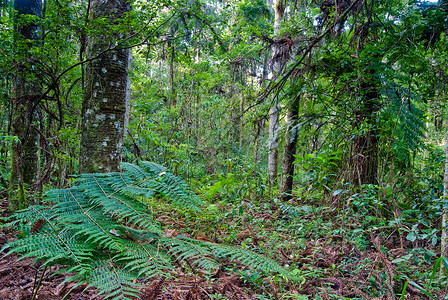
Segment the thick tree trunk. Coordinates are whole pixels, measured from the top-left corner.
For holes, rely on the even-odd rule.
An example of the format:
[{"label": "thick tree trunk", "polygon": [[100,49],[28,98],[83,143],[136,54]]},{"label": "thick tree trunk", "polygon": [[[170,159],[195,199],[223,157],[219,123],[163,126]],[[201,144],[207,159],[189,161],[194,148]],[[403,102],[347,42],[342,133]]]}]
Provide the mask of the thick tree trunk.
[{"label": "thick tree trunk", "polygon": [[353,180],[352,180],[355,185],[370,184],[377,184],[377,172],[378,164],[377,157],[378,139],[376,135],[377,130],[371,128],[365,135],[354,138],[353,151]]},{"label": "thick tree trunk", "polygon": [[288,200],[292,198],[293,179],[294,173],[294,161],[296,152],[297,140],[297,124],[298,110],[294,107],[289,109],[287,116],[287,129],[284,148],[284,152],[282,168],[282,172],[280,192],[283,199]]},{"label": "thick tree trunk", "polygon": [[363,100],[362,107],[356,114],[356,119],[353,125],[354,130],[360,131],[360,126],[369,126],[369,128],[362,130],[364,134],[357,137],[354,140],[352,151],[353,155],[353,168],[352,172],[353,176],[352,182],[356,185],[369,184],[377,184],[378,160],[377,156],[378,152],[378,130],[376,126],[376,115],[379,109],[379,95],[378,90],[373,79],[374,72],[373,70],[367,75],[371,78],[366,78],[361,85],[361,92]]},{"label": "thick tree trunk", "polygon": [[[35,102],[40,100],[40,89],[34,79],[27,78],[27,69],[32,66],[20,65],[17,69],[14,84],[13,96],[11,100],[12,117],[11,122],[12,135],[18,137],[19,141],[14,143],[12,147],[11,156],[12,161],[9,188],[9,210],[13,212],[27,205],[26,194],[27,190],[37,181],[39,174],[39,135],[37,131],[33,129],[33,124],[35,125],[38,112],[36,108]],[[42,2],[38,0],[17,0],[13,3],[16,14],[14,19],[16,36],[15,37],[18,49],[29,49],[34,46],[39,46],[40,40],[40,26],[35,22],[26,21],[26,15],[32,15],[41,18],[42,14]],[[27,56],[28,61],[34,60],[30,51]]]},{"label": "thick tree trunk", "polygon": [[[130,62],[130,49],[121,49],[107,50],[116,47],[114,39],[119,39],[123,33],[116,32],[112,36],[93,36],[88,38],[87,47],[87,56],[91,58],[99,56],[88,64],[86,71],[85,95],[82,112],[82,127],[80,161],[80,172],[108,172],[117,170],[122,158],[122,149],[128,105],[129,87],[128,69]],[[98,0],[92,0],[90,10],[90,19],[95,19],[101,17],[108,17],[110,22],[115,22],[131,9],[129,3],[125,1],[113,0],[106,1]]]}]

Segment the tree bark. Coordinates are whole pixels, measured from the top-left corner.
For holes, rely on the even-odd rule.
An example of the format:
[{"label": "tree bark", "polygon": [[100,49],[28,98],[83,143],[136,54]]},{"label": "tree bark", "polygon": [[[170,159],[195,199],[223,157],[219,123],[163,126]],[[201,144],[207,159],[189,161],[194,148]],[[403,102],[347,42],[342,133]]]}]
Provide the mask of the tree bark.
[{"label": "tree bark", "polygon": [[174,47],[175,47],[174,43],[173,43],[169,41],[168,44],[168,49],[170,50],[169,69],[169,76],[170,94],[170,98],[169,103],[170,107],[175,107],[176,105],[176,96],[174,83],[174,79],[175,65],[174,66],[175,51]]},{"label": "tree bark", "polygon": [[[288,200],[292,198],[293,179],[294,173],[294,161],[296,152],[297,144],[297,123],[299,103],[300,97],[296,97],[288,108],[287,115],[287,126],[285,138],[284,151],[282,167],[282,171],[280,189],[281,199]],[[281,68],[282,68],[289,56],[290,49],[286,49],[286,54],[284,48],[282,55],[277,54],[278,57],[281,57],[285,60],[280,62],[282,64]],[[281,0],[277,5],[278,9],[284,10],[284,3]],[[291,6],[290,9],[294,9]],[[283,17],[283,11],[282,13],[282,19]]]},{"label": "tree bark", "polygon": [[[448,241],[447,226],[448,212],[445,208],[443,211],[441,228],[442,226],[441,243],[441,257],[445,259],[448,259]],[[448,199],[448,132],[447,135],[446,147],[445,158],[445,165],[444,180],[443,203],[445,203]],[[445,276],[448,272],[448,271],[445,267],[443,261],[441,264],[441,274]]]},{"label": "tree bark", "polygon": [[[24,63],[18,66],[14,80],[14,84],[11,102],[12,115],[11,122],[12,135],[17,137],[18,141],[13,143],[11,151],[11,169],[9,187],[9,210],[13,212],[19,209],[27,206],[26,192],[37,181],[39,174],[39,135],[37,131],[32,128],[36,125],[38,114],[36,102],[40,100],[40,89],[36,80],[28,75],[31,66]],[[31,15],[42,18],[42,2],[38,0],[15,0],[14,7],[16,14],[14,17],[15,37],[17,48],[26,51],[26,60],[32,63],[33,59],[32,52],[28,51],[32,47],[39,47],[40,39],[40,25],[35,21],[27,21],[25,17]]]},{"label": "tree bark", "polygon": [[[86,83],[84,88],[85,92],[82,111],[82,124],[80,162],[80,172],[109,172],[118,170],[122,157],[122,148],[125,130],[129,97],[129,81],[128,70],[130,63],[130,49],[116,49],[116,40],[120,40],[124,34],[119,32],[113,32],[110,36],[102,35],[88,37],[87,46],[87,57],[100,57],[91,61],[86,68]],[[94,20],[100,17],[107,17],[110,23],[117,23],[131,8],[129,3],[125,1],[113,0],[106,1],[98,0],[91,0],[89,18]]]},{"label": "tree bark", "polygon": [[294,173],[294,161],[296,152],[297,140],[297,124],[298,110],[296,107],[292,107],[288,110],[287,117],[287,129],[285,141],[284,150],[282,169],[281,185],[280,190],[281,196],[284,200],[288,200],[292,198],[293,179]]},{"label": "tree bark", "polygon": [[240,92],[240,103],[239,120],[239,148],[242,149],[243,147],[244,128],[243,115],[244,117],[244,97]]},{"label": "tree bark", "polygon": [[265,119],[264,117],[256,121],[257,133],[255,139],[255,147],[254,152],[255,162],[258,166],[261,162],[261,154],[260,150],[263,140],[264,133],[265,127]]},{"label": "tree bark", "polygon": [[278,125],[279,127],[278,118],[278,111],[279,105],[275,104],[270,110],[269,131],[269,136],[270,144],[269,142],[268,165],[268,184],[271,186],[275,185],[277,180],[278,158]]},{"label": "tree bark", "polygon": [[[376,126],[376,115],[379,109],[379,96],[378,89],[374,81],[375,70],[371,70],[366,74],[368,78],[364,78],[360,86],[363,102],[361,103],[361,107],[356,113],[356,118],[353,126],[354,130],[366,132],[362,135],[357,136],[354,140],[352,151],[353,155],[353,177],[352,181],[354,185],[371,184],[377,184],[378,160],[377,156],[378,152],[378,130]],[[370,126],[367,129],[361,128],[364,125]]]},{"label": "tree bark", "polygon": [[[279,126],[278,119],[278,115],[279,105],[277,100],[274,105],[270,110],[269,133],[269,138],[270,142],[269,146],[268,163],[268,185],[273,186],[277,181],[278,157],[278,130]],[[279,35],[280,23],[283,18],[284,14],[284,0],[275,0],[273,3],[273,9],[275,14],[274,27],[274,36]],[[279,50],[277,47],[274,47],[272,63],[271,63],[274,75],[275,76],[280,72],[281,68],[281,62],[277,59],[275,59]]]}]

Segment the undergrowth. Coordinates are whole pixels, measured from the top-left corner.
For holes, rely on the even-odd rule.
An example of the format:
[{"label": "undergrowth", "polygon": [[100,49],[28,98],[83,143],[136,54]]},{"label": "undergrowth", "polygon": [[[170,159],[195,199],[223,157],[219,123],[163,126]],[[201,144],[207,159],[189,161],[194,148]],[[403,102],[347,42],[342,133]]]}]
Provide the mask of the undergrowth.
[{"label": "undergrowth", "polygon": [[139,166],[127,163],[122,163],[122,172],[102,174],[82,174],[75,180],[70,188],[50,190],[46,195],[44,205],[35,205],[20,211],[12,217],[16,220],[8,226],[18,226],[23,233],[19,239],[8,243],[3,249],[7,254],[22,253],[22,257],[35,257],[47,266],[58,264],[65,266],[59,271],[75,274],[66,278],[79,284],[86,283],[99,289],[99,295],[114,299],[127,299],[140,295],[138,279],[158,276],[167,277],[174,268],[173,263],[182,263],[211,272],[220,269],[222,260],[237,261],[261,273],[276,273],[282,278],[298,279],[299,278],[274,261],[262,255],[238,247],[204,241],[181,236],[170,236],[165,233],[150,211],[148,205],[149,201],[167,201],[179,209],[194,211],[201,215],[202,200],[192,192],[185,182],[175,176],[167,169],[154,163],[141,162]]},{"label": "undergrowth", "polygon": [[[250,191],[250,181],[230,176],[218,178],[218,182],[200,190],[204,200],[199,199],[184,182],[175,177],[166,169],[156,164],[143,162],[140,166],[124,164],[122,173],[80,175],[70,189],[48,191],[45,205],[31,207],[15,215],[15,225],[20,225],[24,237],[8,245],[7,252],[23,252],[25,256],[36,256],[48,265],[58,263],[69,266],[63,270],[76,274],[68,279],[97,286],[100,292],[107,296],[119,299],[139,294],[137,280],[144,277],[176,275],[178,261],[188,273],[197,271],[212,282],[217,279],[212,270],[237,275],[241,285],[257,295],[258,299],[363,299],[396,297],[406,299],[439,299],[444,292],[446,278],[439,276],[437,270],[444,261],[438,258],[439,233],[433,225],[443,204],[436,196],[427,197],[430,192],[412,193],[412,197],[406,198],[398,189],[390,190],[373,185],[356,188],[348,185],[332,193],[325,199],[309,194],[307,198],[294,197],[291,201],[283,201],[272,197],[270,201]],[[285,277],[297,279],[296,281],[284,281]],[[265,257],[275,257],[275,262]]]}]

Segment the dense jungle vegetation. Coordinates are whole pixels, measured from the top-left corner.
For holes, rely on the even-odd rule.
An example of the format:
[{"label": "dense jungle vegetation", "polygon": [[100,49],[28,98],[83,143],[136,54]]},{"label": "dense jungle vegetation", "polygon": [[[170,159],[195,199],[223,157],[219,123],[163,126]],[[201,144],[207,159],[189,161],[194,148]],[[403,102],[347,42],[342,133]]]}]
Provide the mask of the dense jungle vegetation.
[{"label": "dense jungle vegetation", "polygon": [[[0,0],[0,196],[3,202],[0,224],[2,254],[0,298],[9,299],[200,299],[448,299],[448,238],[446,234],[448,203],[447,87],[448,83],[448,1],[428,2],[413,0],[27,0]],[[13,298],[5,271],[17,257],[36,259],[30,284]],[[61,274],[68,281],[50,289],[44,285]]]}]

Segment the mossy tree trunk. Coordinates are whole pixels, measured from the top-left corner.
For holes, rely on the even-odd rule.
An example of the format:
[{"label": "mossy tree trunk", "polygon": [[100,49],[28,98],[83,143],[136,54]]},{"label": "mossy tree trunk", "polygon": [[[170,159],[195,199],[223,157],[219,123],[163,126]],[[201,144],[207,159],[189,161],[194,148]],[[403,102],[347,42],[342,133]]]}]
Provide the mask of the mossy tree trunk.
[{"label": "mossy tree trunk", "polygon": [[[352,163],[353,168],[352,172],[353,176],[352,181],[354,185],[371,184],[377,184],[378,180],[377,176],[378,170],[378,150],[379,134],[376,122],[376,116],[380,108],[380,95],[375,80],[376,72],[372,69],[366,72],[365,77],[360,84],[360,93],[362,101],[359,109],[356,113],[355,119],[353,123],[353,130],[361,133],[353,140],[352,154],[353,152]],[[367,126],[367,128],[362,128],[362,126]]]},{"label": "mossy tree trunk", "polygon": [[[269,113],[270,117],[269,122],[269,139],[268,170],[268,183],[271,187],[277,183],[278,159],[278,137],[279,119],[278,117],[280,105],[278,103],[278,99],[275,99],[274,104],[271,108]],[[280,22],[283,20],[285,8],[284,5],[285,5],[284,0],[276,0],[272,3],[275,16],[274,25],[274,37],[278,35],[280,31]],[[271,64],[273,71],[273,76],[277,76],[281,71],[283,63],[282,59],[278,59],[280,49],[279,49],[278,45],[275,45],[273,53],[273,58]]]},{"label": "mossy tree trunk", "polygon": [[[125,48],[119,42],[127,34],[117,31],[88,37],[87,46],[87,58],[95,58],[87,65],[86,72],[85,94],[82,111],[82,127],[80,161],[80,172],[108,172],[117,170],[122,159],[122,151],[128,107],[129,89],[129,81],[128,70],[130,62],[130,50]],[[105,17],[109,24],[118,24],[123,16],[132,9],[127,1],[115,0],[104,1],[98,0],[92,0],[88,17],[92,20]]]},{"label": "mossy tree trunk", "polygon": [[176,92],[174,83],[175,69],[175,45],[172,41],[168,41],[168,49],[170,52],[169,62],[168,69],[169,75],[170,95],[169,104],[170,108],[172,107],[176,107],[177,100],[176,99]]},{"label": "mossy tree trunk", "polygon": [[282,199],[288,200],[292,198],[293,179],[294,173],[294,163],[297,145],[297,138],[298,134],[297,129],[298,107],[298,100],[292,104],[287,113],[287,130],[285,139],[281,181],[280,191]]},{"label": "mossy tree trunk", "polygon": [[[261,151],[263,143],[265,127],[266,123],[266,117],[262,115],[255,123],[257,131],[255,138],[255,147],[254,151],[255,163],[259,166],[262,162],[262,151]],[[267,84],[267,80],[269,75],[269,61],[270,61],[268,52],[266,53],[263,60],[263,66],[262,77],[260,81],[261,88],[266,88]],[[268,5],[269,7],[269,2]]]},{"label": "mossy tree trunk", "polygon": [[11,151],[11,169],[9,187],[9,210],[13,212],[28,205],[26,197],[27,192],[37,180],[39,175],[39,135],[37,130],[33,129],[36,125],[38,114],[37,101],[40,101],[40,89],[38,83],[38,78],[31,71],[35,58],[30,50],[34,47],[39,47],[41,34],[38,20],[42,15],[42,2],[38,0],[16,0],[13,5],[16,12],[14,17],[15,35],[15,40],[16,46],[19,56],[21,56],[14,79],[14,84],[11,101],[11,108],[12,112],[11,121],[11,126],[12,134],[18,138],[18,141],[14,142]]},{"label": "mossy tree trunk", "polygon": [[269,142],[268,165],[268,182],[269,186],[275,185],[277,181],[278,157],[278,129],[279,125],[278,118],[278,110],[279,106],[277,103],[270,109],[269,128]]},{"label": "mossy tree trunk", "polygon": [[262,158],[262,154],[260,150],[261,147],[263,143],[264,133],[266,120],[263,116],[261,119],[257,120],[255,124],[257,129],[257,131],[255,139],[255,147],[254,152],[255,162],[258,166],[261,162]]}]

